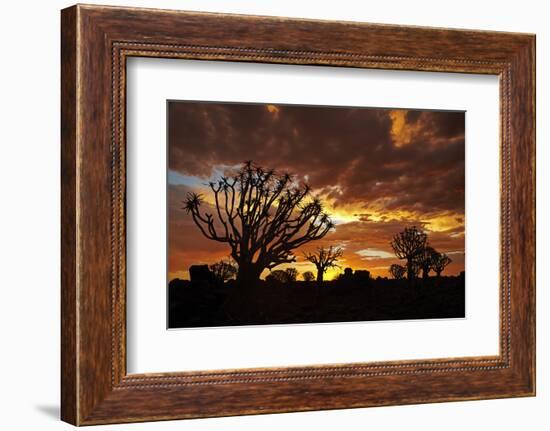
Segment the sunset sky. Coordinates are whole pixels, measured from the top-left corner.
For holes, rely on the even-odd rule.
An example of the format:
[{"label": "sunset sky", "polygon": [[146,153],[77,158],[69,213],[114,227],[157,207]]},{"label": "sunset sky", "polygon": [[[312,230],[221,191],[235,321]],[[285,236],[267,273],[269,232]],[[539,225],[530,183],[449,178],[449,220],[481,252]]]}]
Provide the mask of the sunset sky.
[{"label": "sunset sky", "polygon": [[443,274],[456,274],[464,270],[465,150],[464,142],[465,112],[424,111],[394,109],[325,107],[290,105],[209,103],[197,102],[168,102],[168,221],[169,225],[168,250],[169,279],[178,278],[189,279],[188,267],[193,264],[210,264],[229,256],[229,246],[206,239],[182,208],[188,191],[204,194],[206,211],[213,201],[207,183],[248,160],[268,169],[294,174],[298,180],[309,183],[313,194],[320,197],[336,226],[329,234],[296,250],[297,263],[278,267],[293,266],[301,273],[307,270],[315,271],[314,266],[303,259],[303,252],[330,245],[342,247],[345,251],[338,268],[328,270],[325,279],[330,279],[347,267],[370,270],[373,276],[389,276],[388,267],[393,263],[405,263],[396,259],[389,243],[394,235],[412,224],[426,231],[430,245],[439,251],[447,253],[453,261]]}]

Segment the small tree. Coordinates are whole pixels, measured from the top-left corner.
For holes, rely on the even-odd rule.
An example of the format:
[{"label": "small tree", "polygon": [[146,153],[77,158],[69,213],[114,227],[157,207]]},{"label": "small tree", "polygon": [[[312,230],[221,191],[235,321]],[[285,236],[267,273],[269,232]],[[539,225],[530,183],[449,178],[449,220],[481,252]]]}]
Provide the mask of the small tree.
[{"label": "small tree", "polygon": [[416,262],[417,260],[418,265],[422,271],[422,278],[426,280],[429,276],[429,273],[433,266],[436,258],[437,253],[436,250],[429,246],[425,246],[419,253],[416,257]]},{"label": "small tree", "polygon": [[436,273],[437,277],[440,277],[441,273],[452,261],[445,253],[436,253],[434,257],[434,259],[432,263],[432,268]]},{"label": "small tree", "polygon": [[284,283],[286,280],[287,276],[284,270],[272,270],[265,278],[266,282],[271,283],[275,282],[276,283]]},{"label": "small tree", "polygon": [[237,268],[235,264],[228,260],[221,260],[209,266],[210,271],[211,271],[215,278],[218,282],[223,283],[235,277],[237,273]]},{"label": "small tree", "polygon": [[317,282],[323,282],[324,274],[329,268],[336,267],[340,267],[336,262],[343,254],[343,249],[341,248],[331,246],[327,248],[323,247],[318,248],[316,254],[310,253],[305,253],[304,255],[306,260],[307,260],[315,265],[317,270]]},{"label": "small tree", "polygon": [[298,275],[298,271],[294,268],[292,267],[288,267],[290,268],[286,268],[285,271],[287,277],[287,281],[288,283],[297,281],[296,280]]},{"label": "small tree", "polygon": [[302,273],[302,277],[304,281],[309,283],[315,279],[315,276],[312,271],[304,271],[306,272]]},{"label": "small tree", "polygon": [[406,259],[407,277],[410,281],[415,278],[418,271],[417,267],[418,267],[417,257],[422,250],[426,247],[427,235],[414,226],[410,228],[405,228],[405,230],[395,235],[390,243],[396,255],[400,259]]},{"label": "small tree", "polygon": [[391,274],[395,279],[400,280],[404,278],[406,272],[406,268],[404,266],[397,264],[392,264],[389,269],[390,274]]},{"label": "small tree", "polygon": [[270,282],[275,281],[275,282],[287,284],[296,281],[297,276],[299,272],[294,268],[288,268],[284,270],[274,270],[270,272],[270,274],[266,277],[266,281]]}]

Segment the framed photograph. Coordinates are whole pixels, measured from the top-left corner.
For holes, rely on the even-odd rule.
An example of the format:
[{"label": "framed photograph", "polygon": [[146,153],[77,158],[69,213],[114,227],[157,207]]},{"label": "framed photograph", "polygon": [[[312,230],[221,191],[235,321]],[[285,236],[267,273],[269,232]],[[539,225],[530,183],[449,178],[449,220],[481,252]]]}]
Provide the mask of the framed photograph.
[{"label": "framed photograph", "polygon": [[62,420],[82,425],[528,396],[535,395],[535,39],[534,35],[82,5],[62,10]]}]

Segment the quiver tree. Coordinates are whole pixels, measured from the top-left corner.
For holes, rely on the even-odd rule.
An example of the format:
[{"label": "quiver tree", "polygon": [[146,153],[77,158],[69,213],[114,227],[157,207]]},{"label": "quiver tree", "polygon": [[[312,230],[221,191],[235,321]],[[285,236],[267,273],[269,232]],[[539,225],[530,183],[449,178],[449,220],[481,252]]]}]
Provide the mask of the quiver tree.
[{"label": "quiver tree", "polygon": [[230,261],[226,260],[221,260],[209,266],[210,271],[211,271],[215,278],[219,283],[223,283],[235,277],[237,273],[237,266]]},{"label": "quiver tree", "polygon": [[440,277],[441,273],[445,268],[447,266],[452,262],[451,258],[449,257],[444,253],[436,253],[433,260],[432,264],[432,268],[436,273],[437,277]]},{"label": "quiver tree", "polygon": [[396,279],[399,280],[403,279],[406,272],[406,268],[401,265],[397,264],[392,264],[389,269],[389,273]]},{"label": "quiver tree", "polygon": [[425,279],[429,277],[429,273],[433,266],[436,258],[438,254],[435,249],[429,246],[426,246],[419,252],[415,259],[418,265],[422,271],[422,278]]},{"label": "quiver tree", "polygon": [[407,277],[410,281],[415,278],[419,268],[417,259],[422,250],[426,247],[427,235],[414,226],[410,228],[405,228],[405,230],[395,235],[390,243],[396,255],[400,259],[406,259]]},{"label": "quiver tree", "polygon": [[304,255],[305,259],[314,264],[317,270],[317,282],[323,282],[324,274],[329,268],[339,266],[336,262],[343,254],[343,249],[341,248],[331,246],[327,248],[323,247],[318,248],[316,253],[305,253]]},{"label": "quiver tree", "polygon": [[264,269],[271,269],[281,264],[295,261],[293,250],[307,243],[324,237],[334,225],[324,210],[319,199],[310,199],[310,188],[306,185],[300,185],[288,174],[279,175],[272,170],[268,170],[255,166],[250,162],[246,162],[234,175],[224,176],[219,180],[209,184],[214,200],[214,210],[210,213],[203,210],[204,201],[201,195],[194,193],[188,193],[184,209],[191,215],[194,222],[204,236],[214,241],[228,244],[231,256],[238,266],[237,284],[242,287],[252,286],[259,278]]}]

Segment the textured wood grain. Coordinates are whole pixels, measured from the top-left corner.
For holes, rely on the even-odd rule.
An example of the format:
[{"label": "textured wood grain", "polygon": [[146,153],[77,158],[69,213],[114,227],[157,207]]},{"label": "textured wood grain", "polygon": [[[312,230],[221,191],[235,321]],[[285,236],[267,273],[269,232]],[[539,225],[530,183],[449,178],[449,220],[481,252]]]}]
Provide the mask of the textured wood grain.
[{"label": "textured wood grain", "polygon": [[77,210],[76,201],[76,102],[77,98],[76,71],[77,54],[76,49],[76,8],[71,8],[62,15],[61,40],[61,151],[61,252],[62,256],[61,279],[62,286],[61,298],[61,417],[66,421],[73,423],[77,422],[78,399],[77,390],[77,337],[76,254],[76,214]]},{"label": "textured wood grain", "polygon": [[[370,406],[533,395],[535,388],[535,319],[534,54],[535,39],[532,35],[242,16],[77,5],[62,12],[62,404],[62,418],[73,425]],[[125,66],[128,56],[140,56],[216,60],[496,74],[501,81],[501,227],[501,347],[499,357],[443,358],[430,360],[281,368],[125,375],[125,323]]]}]

